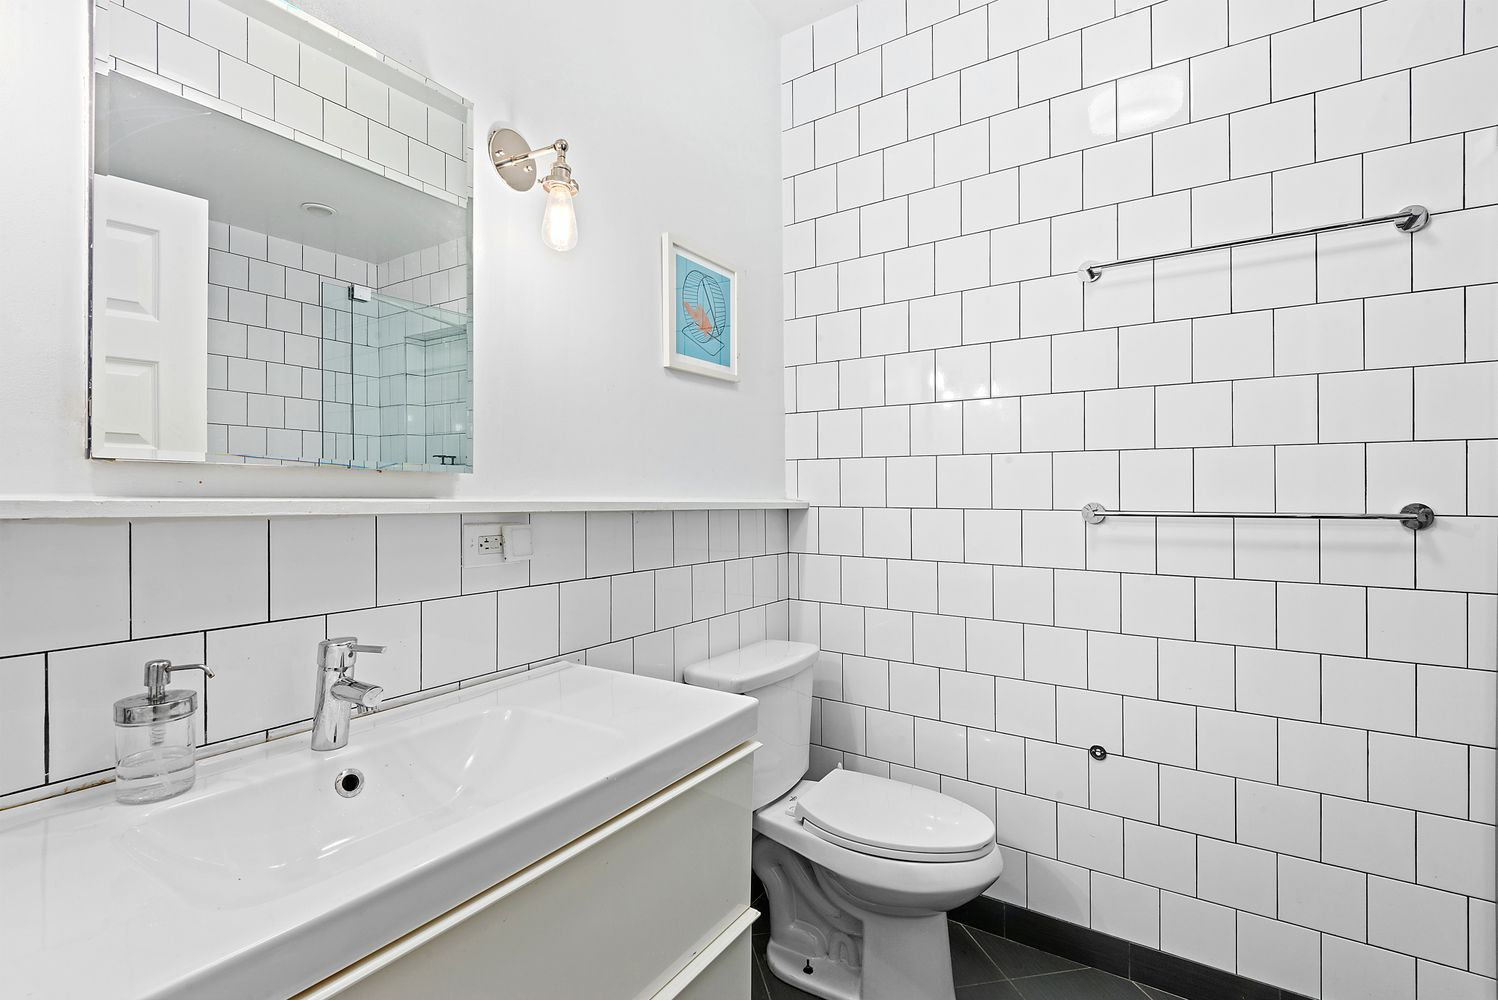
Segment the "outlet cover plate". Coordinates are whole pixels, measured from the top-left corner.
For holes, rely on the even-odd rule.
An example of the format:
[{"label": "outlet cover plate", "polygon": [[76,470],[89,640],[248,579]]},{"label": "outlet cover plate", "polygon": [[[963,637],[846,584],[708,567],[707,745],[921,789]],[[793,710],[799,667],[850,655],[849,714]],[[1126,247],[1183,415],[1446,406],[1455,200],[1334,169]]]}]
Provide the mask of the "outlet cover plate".
[{"label": "outlet cover plate", "polygon": [[462,565],[464,568],[497,565],[505,562],[502,539],[502,524],[498,522],[463,523]]}]

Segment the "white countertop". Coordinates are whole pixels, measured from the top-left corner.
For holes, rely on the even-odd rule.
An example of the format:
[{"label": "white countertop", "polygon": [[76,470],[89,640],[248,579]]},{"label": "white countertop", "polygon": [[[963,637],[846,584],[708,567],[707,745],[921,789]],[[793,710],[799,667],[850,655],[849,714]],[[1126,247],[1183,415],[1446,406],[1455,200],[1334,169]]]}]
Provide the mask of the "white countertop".
[{"label": "white countertop", "polygon": [[[756,729],[753,699],[573,664],[560,664],[356,721],[347,749],[314,754],[305,735],[233,752],[201,763],[196,786],[182,797],[148,806],[119,806],[109,785],[0,813],[0,976],[6,999],[165,998],[232,1000],[291,996],[463,902],[748,740]],[[350,766],[365,772],[365,790],[353,799],[334,794],[333,775]]]}]

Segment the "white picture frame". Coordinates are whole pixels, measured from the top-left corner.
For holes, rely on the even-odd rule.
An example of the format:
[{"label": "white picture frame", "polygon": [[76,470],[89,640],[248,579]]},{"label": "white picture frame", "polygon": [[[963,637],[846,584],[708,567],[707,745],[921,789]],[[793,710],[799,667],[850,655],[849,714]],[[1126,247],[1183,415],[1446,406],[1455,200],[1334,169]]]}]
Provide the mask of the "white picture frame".
[{"label": "white picture frame", "polygon": [[662,327],[664,366],[669,369],[732,382],[739,382],[738,276],[736,270],[711,257],[690,248],[669,233],[662,235]]}]

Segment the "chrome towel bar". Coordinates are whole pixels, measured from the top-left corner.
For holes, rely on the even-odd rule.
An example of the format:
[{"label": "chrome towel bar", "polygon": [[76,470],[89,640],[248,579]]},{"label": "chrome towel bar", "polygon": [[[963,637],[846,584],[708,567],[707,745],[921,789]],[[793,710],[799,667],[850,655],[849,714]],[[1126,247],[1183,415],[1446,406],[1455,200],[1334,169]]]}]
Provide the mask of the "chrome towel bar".
[{"label": "chrome towel bar", "polygon": [[1089,503],[1080,510],[1084,519],[1088,524],[1100,524],[1110,517],[1209,518],[1300,519],[1313,520],[1383,520],[1398,521],[1406,527],[1418,531],[1430,527],[1436,517],[1434,510],[1425,504],[1411,503],[1397,513],[1289,513],[1267,512],[1201,512],[1179,511],[1111,511],[1097,503]]},{"label": "chrome towel bar", "polygon": [[1276,233],[1239,240],[1187,248],[1169,252],[1107,262],[1085,262],[1078,270],[1079,275],[1085,282],[1096,282],[1106,269],[1234,248],[1250,246],[1320,234],[1345,231],[1385,224],[1392,224],[1403,233],[1416,233],[1428,225],[1430,216],[1425,206],[1411,205],[1394,214]]}]

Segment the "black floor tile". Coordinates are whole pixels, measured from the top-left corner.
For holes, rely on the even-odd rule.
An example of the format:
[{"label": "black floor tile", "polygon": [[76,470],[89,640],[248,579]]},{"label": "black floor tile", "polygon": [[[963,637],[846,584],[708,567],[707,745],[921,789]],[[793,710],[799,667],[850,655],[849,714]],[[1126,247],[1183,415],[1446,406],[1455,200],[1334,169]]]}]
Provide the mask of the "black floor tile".
[{"label": "black floor tile", "polygon": [[1135,983],[1149,1000],[1182,1000],[1179,997],[1156,988]]},{"label": "black floor tile", "polygon": [[1081,964],[972,928],[966,928],[1007,978],[1016,979],[1082,969]]},{"label": "black floor tile", "polygon": [[959,987],[1000,981],[1007,978],[992,958],[970,935],[967,928],[960,924],[950,922],[949,929],[954,985]]},{"label": "black floor tile", "polygon": [[1001,981],[956,988],[956,994],[957,1000],[1024,1000],[1012,982]]},{"label": "black floor tile", "polygon": [[1098,933],[1087,928],[1033,911],[1010,907],[1005,912],[1005,937],[1052,955],[1060,956],[1077,963],[1122,977],[1128,977],[1131,946],[1129,942]]},{"label": "black floor tile", "polygon": [[1136,985],[1128,980],[1093,969],[1077,970],[1027,978],[1014,982],[1023,1000],[1142,1000],[1142,993]]},{"label": "black floor tile", "polygon": [[[1079,962],[953,921],[949,928],[957,1000],[1183,1000],[1178,995],[1093,968]],[[774,976],[764,955],[768,936],[753,936],[753,977],[750,1000],[817,1000],[813,996]],[[1209,985],[1227,989],[1212,1000],[1260,1000],[1260,993],[1229,988],[1230,984],[1213,982]],[[1159,974],[1146,960],[1141,971]],[[1052,931],[1048,925],[1039,928],[1043,934]]]},{"label": "black floor tile", "polygon": [[768,988],[765,982],[760,956],[757,952],[752,956],[751,967],[751,1000],[769,1000]]},{"label": "black floor tile", "polygon": [[756,936],[769,933],[770,929],[769,906],[763,885],[757,877],[751,875],[750,906],[757,911],[759,915],[754,922],[752,934]]}]

